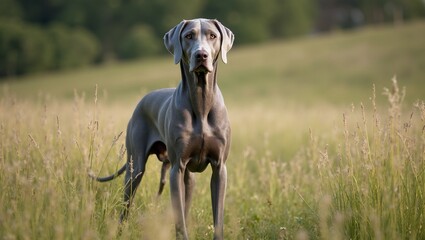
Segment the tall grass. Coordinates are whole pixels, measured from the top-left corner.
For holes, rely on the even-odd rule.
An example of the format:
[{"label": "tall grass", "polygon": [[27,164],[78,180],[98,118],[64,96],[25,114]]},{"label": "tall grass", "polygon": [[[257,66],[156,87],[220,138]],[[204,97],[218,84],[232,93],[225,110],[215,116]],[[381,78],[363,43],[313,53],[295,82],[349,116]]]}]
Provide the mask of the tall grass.
[{"label": "tall grass", "polygon": [[[98,157],[104,147],[102,142],[95,138],[94,132],[99,130],[96,121],[81,121],[93,114],[89,106],[85,106],[78,98],[73,104],[57,103],[47,100],[37,104],[21,101],[7,94],[1,100],[1,173],[0,178],[1,186],[0,235],[5,239],[89,239],[98,236],[99,232],[106,236],[113,233],[117,227],[114,221],[107,221],[101,217],[103,211],[111,211],[105,203],[98,200],[105,197],[97,191],[95,187],[87,177],[88,160],[89,156]],[[112,139],[111,134],[103,134],[105,138]]]},{"label": "tall grass", "polygon": [[[369,104],[362,104],[345,112],[335,108],[306,109],[288,108],[284,111],[255,106],[248,109],[231,109],[231,118],[234,131],[232,150],[228,160],[229,178],[225,216],[225,237],[231,239],[425,239],[424,223],[425,159],[425,103],[419,100],[410,110],[404,111],[403,94],[394,79],[392,88],[384,91],[388,101],[388,111],[376,104],[376,94],[374,90]],[[130,238],[159,239],[173,239],[174,231],[168,190],[160,200],[156,198],[159,176],[160,163],[153,158],[149,160],[147,170],[132,207],[129,219],[121,228],[118,223],[119,212],[122,208],[122,179],[104,184],[94,182],[87,176],[89,170],[101,175],[113,172],[124,163],[124,138],[121,133],[125,128],[130,111],[117,107],[103,105],[96,97],[85,98],[76,93],[73,102],[58,102],[47,97],[34,102],[23,101],[6,92],[0,100],[0,235],[4,239],[126,239]],[[211,238],[213,230],[209,190],[210,170],[198,175],[192,210],[189,219],[190,236],[194,239]]]},{"label": "tall grass", "polygon": [[425,131],[425,106],[423,101],[415,104],[414,109],[408,111],[406,116],[402,110],[404,93],[400,90],[394,77],[391,89],[385,89],[384,93],[388,98],[389,107],[387,112],[383,114],[378,111],[375,101],[376,96],[375,89],[371,101],[373,110],[368,115],[363,104],[360,105],[360,119],[355,120],[350,118],[350,114],[344,114],[342,119],[343,127],[338,141],[333,142],[334,146],[332,151],[328,148],[322,149],[316,159],[318,166],[322,195],[322,199],[318,199],[318,210],[320,222],[320,234],[322,239],[425,239],[425,231],[424,227],[425,219]]}]

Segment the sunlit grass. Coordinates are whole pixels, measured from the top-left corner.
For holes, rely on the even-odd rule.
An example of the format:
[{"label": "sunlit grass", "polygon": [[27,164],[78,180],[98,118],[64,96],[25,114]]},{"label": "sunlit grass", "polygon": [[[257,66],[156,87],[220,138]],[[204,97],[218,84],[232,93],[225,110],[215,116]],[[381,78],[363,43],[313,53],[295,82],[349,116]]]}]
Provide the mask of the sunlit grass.
[{"label": "sunlit grass", "polygon": [[330,151],[325,147],[320,150],[317,163],[324,197],[319,202],[321,237],[328,239],[334,236],[357,239],[422,239],[425,235],[424,225],[425,221],[424,197],[425,189],[425,137],[424,133],[425,113],[424,102],[420,101],[403,112],[403,94],[394,78],[391,89],[384,92],[388,97],[389,107],[387,113],[382,114],[377,111],[374,98],[372,102],[372,111],[366,112],[365,107],[361,103],[359,111],[361,117],[356,120],[350,118],[351,113],[343,115],[343,126],[339,135],[340,141],[333,142],[335,149]]},{"label": "sunlit grass", "polygon": [[[231,239],[292,239],[296,238],[325,239],[365,238],[388,239],[420,239],[424,237],[425,140],[423,128],[425,120],[425,108],[422,102],[404,112],[398,86],[394,85],[393,90],[387,91],[389,98],[389,113],[374,104],[361,104],[347,111],[323,107],[320,111],[305,108],[302,115],[297,109],[288,107],[285,111],[271,111],[256,107],[234,110],[232,120],[234,130],[232,151],[228,161],[229,180],[226,204],[226,236]],[[124,163],[124,137],[119,137],[125,126],[127,111],[105,105],[100,102],[84,101],[77,97],[70,103],[59,103],[48,99],[38,104],[21,101],[8,96],[1,99],[1,123],[1,149],[0,202],[1,210],[0,233],[7,239],[23,238],[40,239],[72,238],[87,239],[156,237],[168,239],[174,236],[168,191],[158,200],[156,194],[159,181],[160,163],[153,157],[149,160],[146,174],[136,196],[128,222],[121,226],[123,235],[119,235],[118,215],[122,207],[122,179],[104,184],[94,182],[86,175],[90,169],[97,174],[111,173]],[[210,237],[212,233],[212,220],[209,188],[210,170],[197,175],[197,184],[189,225],[191,236],[196,239]],[[310,119],[321,119],[321,124],[301,118],[306,116]]]}]

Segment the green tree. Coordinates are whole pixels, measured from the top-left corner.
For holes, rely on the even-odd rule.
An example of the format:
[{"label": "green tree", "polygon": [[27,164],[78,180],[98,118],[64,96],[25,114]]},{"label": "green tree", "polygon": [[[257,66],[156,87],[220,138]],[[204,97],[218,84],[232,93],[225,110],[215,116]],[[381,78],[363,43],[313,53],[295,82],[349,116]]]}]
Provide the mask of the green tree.
[{"label": "green tree", "polygon": [[265,0],[261,1],[249,0],[229,0],[227,1],[208,1],[204,11],[204,15],[209,18],[216,18],[232,30],[237,38],[236,42],[241,44],[245,43],[260,42],[266,40],[271,36],[270,29],[267,27],[273,15],[273,10],[275,7],[275,0]]},{"label": "green tree", "polygon": [[405,19],[411,19],[425,16],[425,2],[422,0],[359,0],[360,4],[359,4],[365,15],[367,23],[379,23],[387,21],[401,21]]},{"label": "green tree", "polygon": [[290,37],[309,33],[313,30],[316,13],[316,2],[313,0],[276,0],[277,6],[275,9],[273,18],[270,25],[271,27],[273,37]]},{"label": "green tree", "polygon": [[15,75],[39,71],[49,69],[52,63],[53,55],[53,49],[47,37],[39,27],[12,20],[0,20],[0,76],[6,76]]},{"label": "green tree", "polygon": [[0,18],[7,19],[22,19],[23,13],[22,9],[19,3],[20,2],[18,2],[14,0],[0,0]]},{"label": "green tree", "polygon": [[150,56],[157,54],[162,46],[162,44],[158,37],[156,39],[154,32],[149,26],[145,25],[140,25],[133,28],[123,39],[118,46],[117,53],[119,58],[124,59],[130,59],[143,57]]},{"label": "green tree", "polygon": [[98,56],[99,52],[99,44],[96,38],[89,32],[85,30],[80,28],[76,28],[72,29],[65,26],[61,24],[53,24],[48,30],[48,35],[51,41],[54,48],[54,60],[52,66],[55,69],[71,68],[90,64],[94,62]]}]

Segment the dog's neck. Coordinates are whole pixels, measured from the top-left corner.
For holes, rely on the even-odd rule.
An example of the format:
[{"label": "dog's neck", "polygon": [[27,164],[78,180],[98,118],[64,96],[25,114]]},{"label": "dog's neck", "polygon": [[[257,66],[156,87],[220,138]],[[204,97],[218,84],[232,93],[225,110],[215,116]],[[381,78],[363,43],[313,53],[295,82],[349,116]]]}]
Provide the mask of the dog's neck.
[{"label": "dog's neck", "polygon": [[200,119],[206,119],[213,106],[215,97],[216,96],[217,86],[216,71],[217,73],[217,62],[215,61],[213,65],[214,66],[213,71],[208,73],[204,73],[199,75],[189,71],[188,65],[182,61],[180,64],[182,76],[182,90],[189,95],[189,100],[193,110],[193,114]]}]

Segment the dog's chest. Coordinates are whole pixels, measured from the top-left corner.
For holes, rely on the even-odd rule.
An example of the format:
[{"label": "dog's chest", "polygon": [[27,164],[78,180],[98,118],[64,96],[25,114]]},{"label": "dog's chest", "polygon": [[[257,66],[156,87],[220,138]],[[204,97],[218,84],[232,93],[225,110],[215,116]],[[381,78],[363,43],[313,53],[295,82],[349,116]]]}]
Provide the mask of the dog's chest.
[{"label": "dog's chest", "polygon": [[226,142],[224,133],[220,129],[214,128],[207,124],[194,124],[192,128],[187,128],[179,139],[178,144],[181,147],[182,151],[181,157],[187,161],[187,167],[190,171],[197,172],[202,172],[206,168],[209,163],[216,165],[221,159],[223,151],[225,147]]}]

